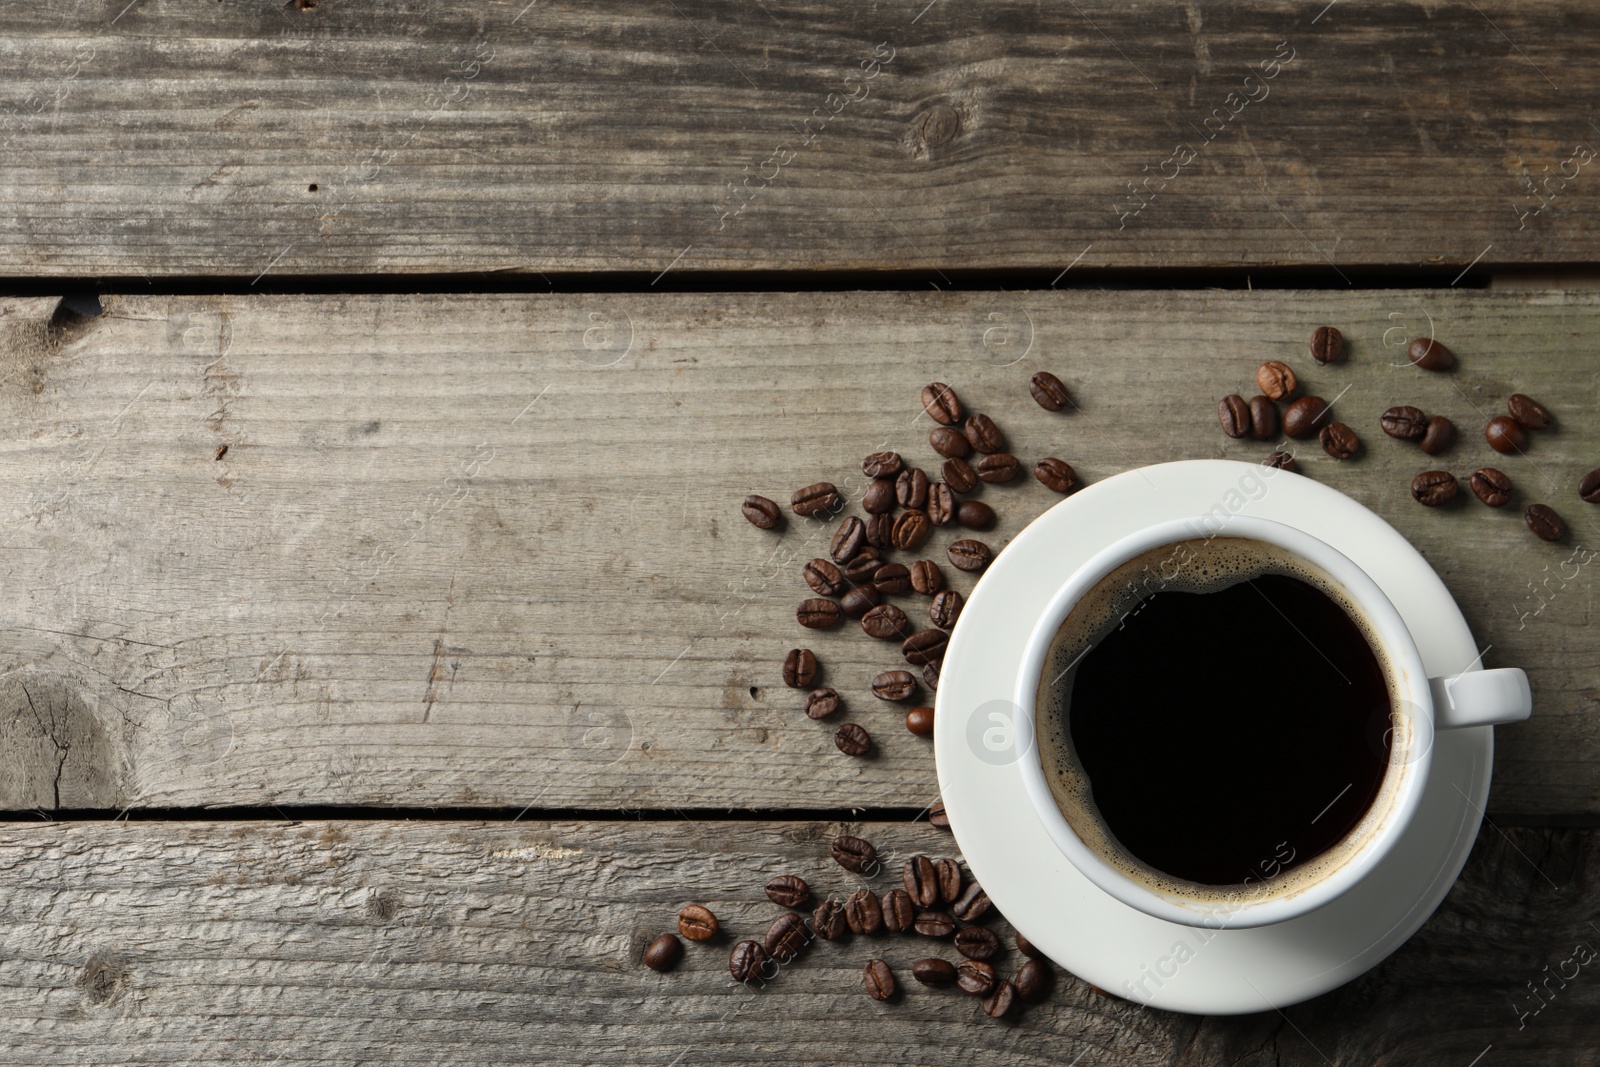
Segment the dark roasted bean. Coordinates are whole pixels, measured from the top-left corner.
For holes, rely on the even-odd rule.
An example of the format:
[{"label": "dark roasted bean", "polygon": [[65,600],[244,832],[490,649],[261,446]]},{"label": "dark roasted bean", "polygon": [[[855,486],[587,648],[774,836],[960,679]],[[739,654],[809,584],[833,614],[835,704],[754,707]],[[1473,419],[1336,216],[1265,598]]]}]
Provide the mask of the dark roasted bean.
[{"label": "dark roasted bean", "polygon": [[1429,471],[1418,474],[1413,480],[1411,490],[1413,498],[1423,505],[1431,507],[1442,505],[1454,498],[1458,490],[1458,483],[1453,474],[1445,471]]},{"label": "dark roasted bean", "polygon": [[928,822],[937,828],[948,829],[950,825],[943,800],[938,800],[928,807]]},{"label": "dark roasted bean", "polygon": [[836,691],[831,688],[824,687],[809,693],[806,700],[805,712],[808,717],[814,720],[824,719],[836,713],[841,708],[841,701]]},{"label": "dark roasted bean", "polygon": [[742,513],[749,522],[763,530],[771,530],[778,526],[783,519],[777,504],[769,499],[758,495],[748,495],[742,503]]},{"label": "dark roasted bean", "polygon": [[796,491],[792,496],[791,507],[795,513],[804,517],[809,517],[826,512],[834,512],[844,503],[837,489],[832,483],[819,482]]},{"label": "dark roasted bean", "polygon": [[791,649],[785,659],[782,672],[785,685],[792,688],[808,688],[813,684],[818,672],[818,663],[814,653],[810,649]]},{"label": "dark roasted bean", "polygon": [[830,853],[837,863],[846,869],[859,874],[873,874],[876,869],[876,849],[871,843],[861,838],[849,835],[840,835],[834,839],[830,846]]},{"label": "dark roasted bean", "polygon": [[880,549],[889,549],[893,547],[892,536],[894,516],[886,513],[870,515],[866,522],[866,540],[869,546]]},{"label": "dark roasted bean", "polygon": [[1549,427],[1553,419],[1545,407],[1524,394],[1517,393],[1508,398],[1508,410],[1511,417],[1524,427],[1531,430],[1541,430]]},{"label": "dark roasted bean", "polygon": [[1425,370],[1434,371],[1448,371],[1454,367],[1456,359],[1452,351],[1441,343],[1430,339],[1417,338],[1411,341],[1408,347],[1408,356],[1411,363]]},{"label": "dark roasted bean", "polygon": [[872,890],[864,887],[855,891],[846,901],[844,908],[845,919],[852,932],[861,935],[871,935],[882,931],[883,918],[880,900]]},{"label": "dark roasted bean", "polygon": [[927,706],[919,706],[911,709],[906,713],[905,723],[908,731],[917,736],[928,737],[932,735],[934,723],[934,708]]},{"label": "dark roasted bean", "polygon": [[810,561],[803,569],[803,576],[807,584],[820,595],[826,597],[836,596],[847,588],[845,580],[837,565],[828,560],[818,558]]},{"label": "dark roasted bean", "polygon": [[864,633],[871,637],[882,640],[896,639],[901,640],[911,632],[911,624],[904,611],[896,606],[889,604],[880,604],[869,611],[862,617],[861,624]]},{"label": "dark roasted bean", "polygon": [[1420,445],[1421,450],[1427,455],[1437,455],[1445,451],[1455,442],[1456,430],[1453,423],[1444,415],[1435,415],[1428,420]]},{"label": "dark roasted bean", "polygon": [[961,502],[956,510],[956,519],[962,527],[976,531],[988,531],[996,525],[997,519],[996,513],[989,505],[977,500],[967,500]]},{"label": "dark roasted bean", "polygon": [[955,922],[949,914],[941,911],[926,910],[918,913],[914,922],[914,928],[918,934],[936,938],[949,938],[954,934],[956,927]]},{"label": "dark roasted bean", "polygon": [[1399,405],[1387,409],[1380,418],[1380,425],[1385,433],[1394,438],[1404,440],[1420,440],[1427,432],[1427,417],[1421,409],[1410,405]]},{"label": "dark roasted bean", "polygon": [[1341,422],[1330,422],[1319,431],[1319,442],[1327,454],[1338,460],[1348,459],[1355,455],[1359,448],[1359,440],[1353,430],[1347,425]]},{"label": "dark roasted bean", "polygon": [[1070,392],[1057,376],[1047,371],[1041,371],[1033,374],[1029,384],[1030,393],[1039,405],[1048,411],[1057,412],[1062,410],[1071,403]]},{"label": "dark roasted bean", "polygon": [[1020,931],[1015,931],[1015,941],[1018,951],[1030,959],[1041,960],[1045,958],[1044,954],[1025,937]]},{"label": "dark roasted bean", "polygon": [[1262,394],[1272,400],[1285,400],[1291,397],[1297,388],[1297,378],[1292,369],[1286,364],[1280,361],[1269,361],[1261,364],[1256,373],[1256,381]]},{"label": "dark roasted bean", "polygon": [[1336,328],[1328,326],[1321,326],[1314,331],[1310,344],[1311,354],[1317,363],[1325,365],[1338,361],[1343,353],[1344,342],[1341,332]]},{"label": "dark roasted bean", "polygon": [[954,425],[960,422],[964,409],[956,393],[946,384],[935,382],[923,387],[921,398],[924,409],[934,421],[942,425]]},{"label": "dark roasted bean", "polygon": [[913,509],[902,512],[896,519],[892,532],[893,546],[897,549],[905,551],[915,551],[925,542],[931,530],[931,524],[926,514],[920,510]]},{"label": "dark roasted bean", "polygon": [[842,521],[832,537],[830,544],[830,555],[834,562],[843,564],[855,557],[865,543],[866,537],[865,525],[859,517],[852,515]]},{"label": "dark roasted bean", "polygon": [[845,905],[838,900],[830,899],[820,904],[813,913],[813,931],[824,940],[832,941],[841,938],[848,928],[845,913]]},{"label": "dark roasted bean", "polygon": [[882,602],[882,596],[873,585],[867,584],[857,586],[847,591],[840,599],[840,608],[843,613],[852,618],[859,618],[865,615],[869,610]]},{"label": "dark roasted bean", "polygon": [[1511,480],[1505,474],[1494,468],[1484,467],[1474,472],[1469,479],[1469,486],[1480,501],[1491,507],[1501,507],[1510,500],[1512,488]]},{"label": "dark roasted bean", "polygon": [[862,507],[870,516],[891,513],[897,504],[895,481],[890,478],[878,478],[869,483],[862,497]]},{"label": "dark roasted bean", "polygon": [[837,624],[842,616],[839,606],[836,602],[827,599],[813,598],[802,601],[797,609],[797,619],[801,625],[815,629],[827,628]]},{"label": "dark roasted bean", "polygon": [[1000,951],[1001,947],[998,936],[988,929],[980,926],[968,926],[958,931],[954,937],[954,945],[958,952],[969,959],[984,960],[992,959]]},{"label": "dark roasted bean", "polygon": [[873,586],[885,595],[906,593],[911,587],[909,568],[902,564],[888,563],[879,566],[874,572],[872,578]]},{"label": "dark roasted bean", "polygon": [[941,666],[940,661],[923,665],[922,672],[925,684],[932,690],[937,691],[939,683],[939,678]]},{"label": "dark roasted bean", "polygon": [[917,592],[926,595],[932,595],[944,587],[943,573],[936,564],[928,560],[917,560],[910,566],[910,579],[912,588]]},{"label": "dark roasted bean", "polygon": [[690,904],[681,910],[678,919],[678,928],[681,935],[690,941],[705,941],[716,935],[719,929],[719,923],[714,914],[702,905]]},{"label": "dark roasted bean", "polygon": [[888,1001],[896,995],[897,987],[892,971],[883,959],[874,959],[869,961],[864,970],[863,983],[870,997],[878,1001]]},{"label": "dark roasted bean", "polygon": [[[956,515],[957,504],[954,494],[950,488],[942,483],[934,483],[929,486],[927,515],[931,525],[941,527],[947,525]],[[975,500],[964,503],[977,503]]]},{"label": "dark roasted bean", "polygon": [[1282,430],[1287,436],[1297,439],[1309,438],[1316,434],[1328,411],[1326,402],[1320,397],[1308,395],[1301,397],[1290,404],[1283,417]]},{"label": "dark roasted bean", "polygon": [[810,940],[810,933],[802,916],[793,912],[787,912],[776,919],[769,927],[764,940],[764,947],[769,955],[781,962],[788,962],[796,957]]},{"label": "dark roasted bean", "polygon": [[987,454],[1002,452],[1005,448],[1005,439],[998,427],[988,416],[981,413],[973,413],[966,418],[962,428],[966,438],[974,451]]},{"label": "dark roasted bean", "polygon": [[976,922],[990,910],[991,902],[978,883],[974,881],[968,884],[960,898],[952,907],[952,911],[956,917],[965,922]]},{"label": "dark roasted bean", "polygon": [[909,699],[916,694],[916,679],[909,671],[901,670],[883,671],[874,677],[871,687],[874,696],[885,701],[897,702]]},{"label": "dark roasted bean", "polygon": [[930,431],[929,444],[936,453],[945,458],[965,458],[971,454],[972,446],[962,432],[952,427],[940,426]]},{"label": "dark roasted bean", "polygon": [[868,584],[872,582],[873,576],[882,564],[880,554],[876,548],[869,546],[864,548],[843,567],[843,576],[848,583],[859,584]]},{"label": "dark roasted bean", "polygon": [[1016,457],[1008,453],[1000,452],[984,456],[976,464],[977,477],[983,482],[991,484],[1006,484],[1015,480],[1021,474],[1021,466]]},{"label": "dark roasted bean", "polygon": [[867,477],[873,479],[891,479],[901,470],[903,463],[901,456],[897,453],[892,451],[884,451],[871,454],[864,459],[862,465],[863,474]]},{"label": "dark roasted bean", "polygon": [[887,892],[882,899],[883,922],[886,929],[892,933],[900,933],[911,929],[915,914],[915,909],[911,898],[904,889],[895,888]]},{"label": "dark roasted bean", "polygon": [[1027,960],[1011,981],[1022,1001],[1030,1003],[1037,1002],[1045,998],[1053,981],[1053,975],[1048,964],[1037,958]]},{"label": "dark roasted bean", "polygon": [[1063,494],[1071,494],[1078,486],[1078,480],[1075,471],[1069,464],[1055,457],[1049,457],[1040,460],[1035,466],[1034,471],[1035,478],[1052,491]]},{"label": "dark roasted bean", "polygon": [[793,875],[779,875],[770,880],[764,888],[767,897],[775,903],[787,908],[803,908],[810,900],[811,895],[808,884],[800,877]]},{"label": "dark roasted bean", "polygon": [[905,889],[915,904],[923,911],[930,909],[939,902],[938,884],[935,870],[932,860],[926,855],[918,854],[908,858],[903,865],[902,878]]},{"label": "dark roasted bean", "polygon": [[957,967],[957,980],[959,988],[964,992],[978,996],[985,996],[993,989],[996,982],[996,975],[992,966],[985,962],[973,960],[963,960]]},{"label": "dark roasted bean", "polygon": [[951,858],[942,858],[935,863],[936,878],[938,879],[940,900],[945,903],[953,903],[960,898],[963,878],[959,862]]},{"label": "dark roasted bean", "polygon": [[644,951],[641,961],[648,967],[659,972],[670,971],[681,959],[683,948],[681,941],[674,934],[666,933],[653,940]]},{"label": "dark roasted bean", "polygon": [[1262,461],[1263,466],[1291,472],[1295,471],[1295,463],[1294,458],[1290,453],[1283,451],[1275,451]]},{"label": "dark roasted bean", "polygon": [[860,725],[853,723],[844,723],[835,732],[834,741],[837,748],[845,755],[855,757],[866,755],[871,750],[871,739],[869,733]]},{"label": "dark roasted bean", "polygon": [[730,954],[729,969],[732,976],[737,982],[748,983],[760,979],[769,959],[767,952],[762,945],[752,940],[745,940],[736,944]]},{"label": "dark roasted bean", "polygon": [[1503,454],[1523,451],[1527,444],[1527,432],[1520,423],[1508,416],[1496,416],[1490,420],[1485,429],[1485,438],[1493,449]]},{"label": "dark roasted bean", "polygon": [[902,642],[902,653],[907,662],[917,666],[941,661],[944,656],[949,636],[942,629],[925,629],[913,633]]},{"label": "dark roasted bean", "polygon": [[958,493],[969,493],[976,487],[978,479],[975,470],[966,459],[949,459],[942,465],[942,476],[945,484]]},{"label": "dark roasted bean", "polygon": [[994,1019],[1004,1018],[1013,1012],[1018,999],[1014,985],[1008,980],[1000,980],[991,993],[983,1000],[982,1005],[985,1014]]},{"label": "dark roasted bean", "polygon": [[944,590],[934,596],[929,607],[929,619],[935,626],[948,630],[954,627],[964,605],[964,599],[961,593],[955,590]]},{"label": "dark roasted bean", "polygon": [[1526,523],[1531,531],[1542,540],[1549,542],[1559,541],[1565,536],[1566,528],[1564,521],[1552,508],[1543,504],[1531,504],[1526,509],[1524,515]]},{"label": "dark roasted bean", "polygon": [[911,509],[920,509],[926,506],[928,487],[929,483],[926,475],[920,468],[907,468],[900,473],[896,480],[896,489],[897,501],[901,507]]},{"label": "dark roasted bean", "polygon": [[1589,503],[1600,503],[1600,467],[1586,474],[1580,481],[1578,491],[1580,498]]},{"label": "dark roasted bean", "polygon": [[975,572],[983,570],[993,558],[993,553],[985,543],[974,539],[962,539],[952,543],[947,549],[947,557],[952,564],[962,571]]},{"label": "dark roasted bean", "polygon": [[1251,415],[1249,406],[1245,400],[1236,394],[1230,394],[1219,401],[1217,410],[1219,422],[1225,435],[1231,438],[1244,438],[1250,433],[1251,423]]},{"label": "dark roasted bean", "polygon": [[1251,398],[1248,405],[1250,413],[1250,437],[1258,441],[1272,440],[1278,436],[1280,425],[1280,418],[1278,410],[1272,400],[1262,394]]},{"label": "dark roasted bean", "polygon": [[914,962],[912,969],[913,977],[920,983],[931,986],[948,986],[957,980],[957,969],[955,965],[946,960],[937,958],[926,958]]}]

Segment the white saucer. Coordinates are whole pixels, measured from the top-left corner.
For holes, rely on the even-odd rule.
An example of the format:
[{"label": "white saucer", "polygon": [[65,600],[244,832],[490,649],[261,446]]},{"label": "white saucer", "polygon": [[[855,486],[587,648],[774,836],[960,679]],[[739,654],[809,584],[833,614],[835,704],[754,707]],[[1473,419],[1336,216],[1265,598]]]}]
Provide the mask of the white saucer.
[{"label": "white saucer", "polygon": [[950,824],[973,875],[1006,918],[1058,964],[1108,992],[1157,1008],[1203,1014],[1234,1014],[1270,1010],[1317,996],[1362,974],[1392,953],[1428,919],[1455,881],[1475,840],[1489,788],[1493,743],[1492,726],[1439,732],[1434,743],[1432,773],[1415,819],[1371,877],[1320,910],[1294,920],[1260,928],[1207,930],[1156,920],[1094,887],[1056,848],[1030,804],[1013,754],[984,741],[991,711],[1010,707],[1024,642],[1053,594],[1075,569],[1101,548],[1152,523],[1210,513],[1255,515],[1300,528],[1326,541],[1362,567],[1384,591],[1410,628],[1430,677],[1450,675],[1473,667],[1480,653],[1462,615],[1434,570],[1396,530],[1351,498],[1307,478],[1230,460],[1173,462],[1129,471],[1083,489],[1032,522],[997,556],[967,602],[951,637],[936,696],[935,749],[939,782]]}]

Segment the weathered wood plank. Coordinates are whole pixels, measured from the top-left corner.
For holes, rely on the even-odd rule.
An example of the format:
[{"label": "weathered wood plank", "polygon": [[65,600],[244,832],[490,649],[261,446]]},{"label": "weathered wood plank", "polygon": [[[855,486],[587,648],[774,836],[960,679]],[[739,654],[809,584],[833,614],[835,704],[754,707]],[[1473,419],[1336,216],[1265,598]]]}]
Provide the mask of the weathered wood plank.
[{"label": "weathered wood plank", "polygon": [[[925,805],[935,797],[932,751],[867,691],[869,679],[901,658],[851,624],[820,634],[795,625],[802,562],[825,551],[828,526],[794,518],[782,536],[750,527],[737,508],[750,491],[776,498],[824,477],[859,496],[861,456],[886,447],[933,467],[917,390],[938,377],[997,419],[1024,461],[1059,454],[1092,482],[1145,462],[1220,456],[1260,459],[1270,446],[1221,436],[1215,400],[1252,382],[1258,360],[1281,356],[1366,439],[1363,455],[1343,465],[1302,446],[1300,469],[1372,506],[1426,552],[1462,605],[1490,664],[1526,667],[1538,705],[1532,722],[1498,731],[1495,812],[1600,812],[1593,547],[1600,543],[1600,514],[1576,496],[1577,479],[1600,462],[1600,373],[1587,351],[1600,325],[1600,296],[1544,293],[1037,293],[941,294],[113,298],[101,318],[48,317],[50,301],[12,302],[0,318],[0,560],[7,594],[0,602],[0,744],[27,757],[0,761],[0,809],[292,804],[755,808]],[[778,677],[783,653],[800,642],[817,650],[852,719],[875,733],[876,759],[846,759]],[[1414,472],[1442,464],[1462,474],[1493,461],[1518,483],[1518,508],[1420,508],[1407,493]],[[1545,400],[1559,421],[1519,458],[1495,457],[1477,431],[1516,389]],[[1378,413],[1401,401],[1453,417],[1462,441],[1435,461],[1377,431]],[[982,492],[1001,513],[997,547],[1057,499],[1031,480]],[[1431,326],[1462,358],[1448,377],[1391,365],[1393,344]],[[1028,376],[1051,367],[1074,389],[1081,411],[1051,415],[1028,398]],[[1573,526],[1566,544],[1535,541],[1517,513],[1530,500],[1552,502]],[[1318,323],[1338,324],[1350,340],[1346,363],[1318,369],[1305,344]],[[938,531],[923,554],[941,560],[950,529]],[[919,618],[926,600],[900,599]]]},{"label": "weathered wood plank", "polygon": [[1599,260],[1588,104],[1600,89],[1590,52],[1600,15],[1583,0],[1335,6],[1315,2],[1045,5],[1003,0],[964,4],[688,3],[495,0],[470,5],[386,0],[297,3],[67,0],[47,6],[8,4],[0,24],[0,53],[12,70],[0,115],[0,271],[10,276],[221,276],[624,270],[1192,266],[1298,264],[1333,270],[1371,264],[1561,263]]},{"label": "weathered wood plank", "polygon": [[[353,823],[117,823],[0,826],[0,1053],[9,1064],[321,1063],[866,1064],[917,1062],[935,1048],[940,1062],[1107,1065],[1465,1065],[1492,1043],[1494,1064],[1590,1065],[1600,1036],[1600,984],[1588,967],[1561,967],[1578,945],[1600,941],[1592,925],[1600,868],[1595,830],[1485,829],[1464,876],[1434,918],[1392,958],[1345,988],[1279,1013],[1205,1019],[1150,1010],[1097,992],[1061,971],[1052,997],[1007,1025],[985,1019],[973,997],[916,986],[908,974],[912,960],[953,951],[915,934],[819,942],[759,990],[734,985],[725,968],[733,940],[760,936],[780,911],[759,889],[775,873],[801,873],[820,894],[844,895],[863,883],[887,890],[906,854],[947,855],[951,839],[923,824],[851,826],[877,843],[889,869],[865,881],[832,864],[825,844],[841,827],[822,823]],[[707,945],[690,945],[678,970],[659,976],[639,965],[642,948],[691,900],[713,908],[726,933]],[[908,986],[900,1003],[874,1004],[861,991],[861,968],[869,958],[885,958]],[[1018,966],[1008,925],[990,923],[1007,941],[1001,974]]]}]

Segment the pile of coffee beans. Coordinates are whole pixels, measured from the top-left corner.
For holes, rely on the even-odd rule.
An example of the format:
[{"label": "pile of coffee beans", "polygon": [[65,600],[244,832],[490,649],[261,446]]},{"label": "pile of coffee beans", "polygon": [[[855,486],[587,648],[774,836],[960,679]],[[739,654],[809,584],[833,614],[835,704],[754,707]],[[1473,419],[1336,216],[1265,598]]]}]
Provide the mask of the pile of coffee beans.
[{"label": "pile of coffee beans", "polygon": [[[1297,440],[1315,437],[1325,452],[1337,460],[1351,459],[1360,451],[1360,439],[1347,424],[1330,419],[1331,407],[1320,395],[1297,395],[1300,384],[1294,371],[1284,362],[1273,360],[1259,365],[1256,374],[1256,383],[1260,393],[1247,401],[1237,393],[1227,396],[1218,404],[1218,418],[1224,433],[1231,438],[1249,438],[1262,442],[1274,440],[1281,434]],[[1313,357],[1319,365],[1333,364],[1342,358],[1344,347],[1343,335],[1334,327],[1322,326],[1314,332],[1310,345]],[[1294,458],[1289,452],[1277,451],[1262,461],[1264,465],[1294,471]],[[1280,402],[1286,405],[1281,414],[1277,406]]]}]

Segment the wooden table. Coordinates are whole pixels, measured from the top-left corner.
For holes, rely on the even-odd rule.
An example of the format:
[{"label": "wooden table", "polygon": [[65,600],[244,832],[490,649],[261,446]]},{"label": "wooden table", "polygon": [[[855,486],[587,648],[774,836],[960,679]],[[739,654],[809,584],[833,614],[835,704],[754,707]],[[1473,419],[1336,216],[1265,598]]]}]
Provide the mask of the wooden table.
[{"label": "wooden table", "polygon": [[[0,608],[0,1058],[9,1063],[567,1063],[1600,1064],[1600,976],[1570,961],[1600,942],[1600,645],[1592,625],[1600,512],[1577,498],[1577,479],[1600,463],[1600,297],[1593,293],[1598,12],[1576,0],[1451,5],[910,3],[891,5],[494,2],[61,0],[0,15],[9,66],[0,168],[5,292],[0,299],[0,547],[8,594]],[[1426,926],[1384,965],[1336,992],[1284,1011],[1206,1020],[1145,1009],[1060,974],[1050,1001],[996,1024],[969,998],[915,988],[891,1005],[864,996],[860,968],[882,954],[903,977],[926,946],[902,940],[820,943],[760,993],[729,980],[726,949],[777,915],[760,886],[788,871],[835,895],[861,882],[827,858],[842,829],[871,838],[890,859],[956,848],[925,816],[937,793],[930,749],[865,689],[898,659],[856,633],[799,631],[800,565],[825,546],[826,526],[794,518],[780,536],[744,523],[737,504],[827,478],[858,494],[861,456],[887,447],[932,466],[917,389],[939,378],[1001,423],[1019,457],[1066,457],[1088,481],[1170,458],[1262,458],[1266,446],[1220,435],[1213,406],[1270,357],[1289,361],[1365,440],[1352,462],[1302,449],[1299,469],[1369,505],[1421,548],[1457,597],[1491,665],[1525,667],[1536,692],[1533,721],[1499,731],[1489,816],[1462,879]],[[1562,544],[1535,541],[1513,509],[1416,507],[1407,488],[1425,457],[1377,432],[1378,412],[1401,401],[1452,417],[1463,433],[1445,465],[1461,474],[1495,460],[1477,431],[1517,390],[1545,400],[1558,423],[1505,468],[1524,502],[1552,503],[1571,526]],[[812,646],[877,755],[848,760],[780,680],[783,653]],[[642,948],[691,900],[711,906],[728,932],[664,976],[640,966]],[[1056,498],[1033,481],[989,488],[999,547]],[[1462,358],[1455,373],[1428,377],[1403,363],[1402,342],[1432,332]],[[1050,415],[1025,390],[1039,368],[1067,380],[1081,410]],[[1348,360],[1317,368],[1305,340],[1322,323],[1345,332]]]}]

